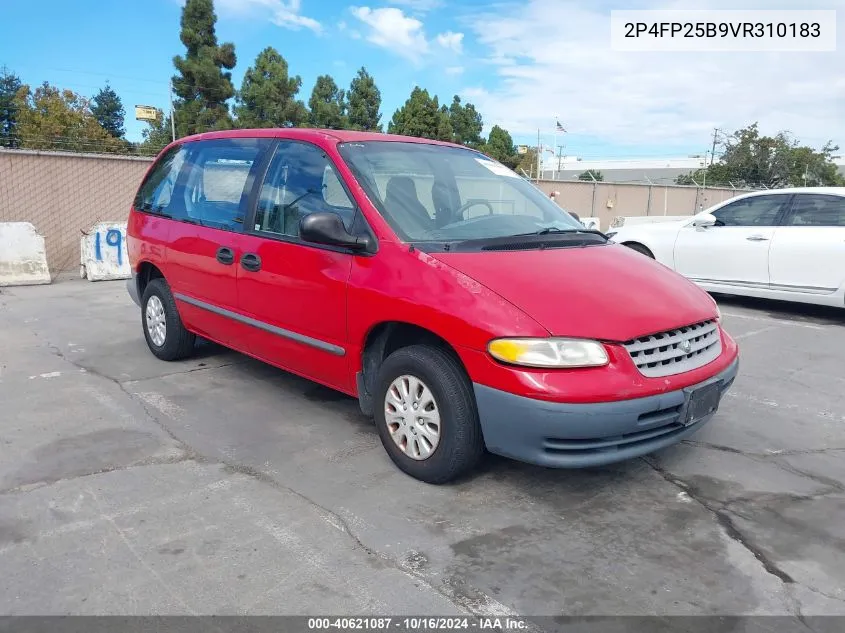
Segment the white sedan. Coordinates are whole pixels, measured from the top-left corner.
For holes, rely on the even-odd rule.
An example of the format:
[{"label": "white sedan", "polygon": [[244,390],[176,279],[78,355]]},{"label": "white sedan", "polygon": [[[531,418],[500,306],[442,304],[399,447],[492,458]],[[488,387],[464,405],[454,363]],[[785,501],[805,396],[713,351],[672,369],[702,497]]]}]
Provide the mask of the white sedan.
[{"label": "white sedan", "polygon": [[626,226],[607,232],[612,240],[653,258],[695,282],[707,291],[816,304],[845,308],[845,187],[817,187],[770,190],[740,195],[683,220]]}]

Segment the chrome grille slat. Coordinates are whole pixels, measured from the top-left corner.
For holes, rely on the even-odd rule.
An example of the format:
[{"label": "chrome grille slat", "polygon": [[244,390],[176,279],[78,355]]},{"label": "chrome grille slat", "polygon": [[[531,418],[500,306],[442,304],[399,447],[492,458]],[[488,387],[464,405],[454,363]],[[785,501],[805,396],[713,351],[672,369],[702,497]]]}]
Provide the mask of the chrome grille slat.
[{"label": "chrome grille slat", "polygon": [[701,324],[683,329],[688,331],[683,334],[680,329],[661,334],[664,338],[656,338],[657,335],[653,335],[639,338],[634,341],[625,344],[629,352],[642,351],[640,350],[651,349],[658,345],[661,346],[671,345],[680,342],[689,336],[705,336],[716,331],[717,327],[715,323],[711,321],[712,325]]},{"label": "chrome grille slat", "polygon": [[[706,364],[718,357],[721,352],[721,338],[719,334],[718,325],[713,319],[668,331],[645,336],[628,341],[623,344],[639,371],[647,377],[662,377],[690,371]],[[688,350],[682,349],[683,342],[689,342],[690,346]]]},{"label": "chrome grille slat", "polygon": [[[678,347],[680,340],[665,351],[649,354],[645,351],[630,354],[636,361],[643,360],[649,362],[657,362],[677,357],[681,352]],[[700,350],[705,349],[713,344],[713,338],[709,336],[698,341],[692,341],[690,351],[686,354],[690,355]],[[666,346],[662,345],[654,349],[661,349]]]}]

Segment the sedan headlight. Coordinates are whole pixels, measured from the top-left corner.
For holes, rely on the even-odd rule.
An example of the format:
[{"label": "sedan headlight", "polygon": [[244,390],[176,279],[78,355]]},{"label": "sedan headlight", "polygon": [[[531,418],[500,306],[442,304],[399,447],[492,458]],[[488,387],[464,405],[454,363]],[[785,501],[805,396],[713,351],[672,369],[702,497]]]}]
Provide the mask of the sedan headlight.
[{"label": "sedan headlight", "polygon": [[543,368],[568,368],[601,366],[608,364],[608,357],[603,345],[598,341],[583,339],[555,338],[534,339],[526,338],[505,338],[492,340],[488,345],[488,351],[496,360],[515,365]]}]

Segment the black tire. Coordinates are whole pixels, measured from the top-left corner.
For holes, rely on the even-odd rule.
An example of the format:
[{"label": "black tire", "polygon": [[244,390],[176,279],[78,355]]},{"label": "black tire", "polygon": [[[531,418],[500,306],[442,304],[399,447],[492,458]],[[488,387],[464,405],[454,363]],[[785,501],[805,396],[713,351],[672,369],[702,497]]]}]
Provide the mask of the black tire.
[{"label": "black tire", "polygon": [[623,244],[627,247],[652,259],[655,259],[654,254],[645,246],[639,243],[633,242]]},{"label": "black tire", "polygon": [[[475,400],[470,381],[458,361],[446,351],[430,345],[414,345],[397,350],[389,355],[379,369],[374,397],[374,414],[377,427],[383,446],[394,463],[405,473],[421,481],[432,484],[442,484],[452,481],[473,470],[484,453],[484,445]],[[414,376],[423,381],[429,388],[437,404],[441,421],[439,442],[431,456],[424,460],[419,461],[405,455],[392,438],[385,419],[385,400],[389,387],[395,379],[405,374]]]},{"label": "black tire", "polygon": [[[193,353],[196,338],[194,334],[185,329],[180,318],[174,299],[168,285],[163,278],[155,278],[148,283],[143,294],[141,302],[141,313],[142,327],[147,344],[151,352],[158,358],[165,361],[174,361],[184,359]],[[161,346],[156,345],[151,338],[148,328],[146,316],[147,304],[153,296],[158,297],[164,307],[165,321],[165,340]]]}]

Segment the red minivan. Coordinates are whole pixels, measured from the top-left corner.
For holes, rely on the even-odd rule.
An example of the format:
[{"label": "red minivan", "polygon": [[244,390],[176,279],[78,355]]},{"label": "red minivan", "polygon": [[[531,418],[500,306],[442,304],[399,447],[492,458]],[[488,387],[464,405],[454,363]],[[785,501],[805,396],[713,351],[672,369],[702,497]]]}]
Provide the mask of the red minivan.
[{"label": "red minivan", "polygon": [[485,450],[542,466],[569,468],[601,465],[638,456],[674,444],[699,430],[713,415],[738,372],[738,347],[721,327],[718,306],[706,292],[664,266],[585,227],[525,179],[481,153],[459,145],[377,133],[304,129],[268,129],[207,133],[178,140],[163,151],[146,174],[134,201],[128,224],[128,251],[133,274],[127,288],[141,310],[143,333],[152,354],[165,361],[190,355],[198,335],[357,398],[364,414],[373,416],[385,450],[400,469],[423,482],[444,483],[472,470]]}]

